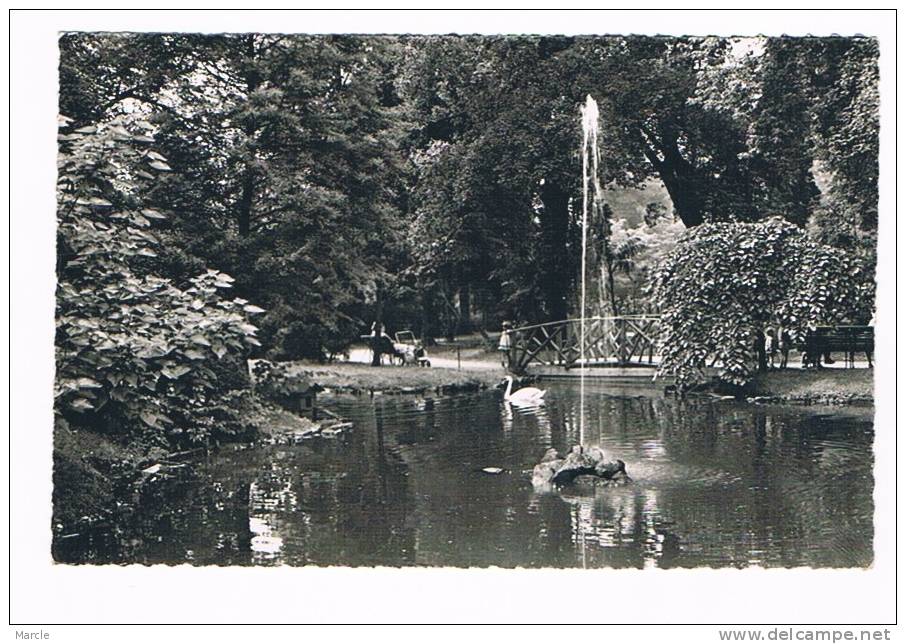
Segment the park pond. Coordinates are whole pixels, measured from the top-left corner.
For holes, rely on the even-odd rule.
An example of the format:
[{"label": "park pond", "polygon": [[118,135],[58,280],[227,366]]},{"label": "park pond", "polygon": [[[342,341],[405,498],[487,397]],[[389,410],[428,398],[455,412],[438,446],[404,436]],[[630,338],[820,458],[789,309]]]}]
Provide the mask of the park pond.
[{"label": "park pond", "polygon": [[[227,446],[144,492],[126,527],[56,542],[55,555],[59,561],[100,563],[258,565],[581,567],[643,568],[780,566],[849,567],[870,565],[873,557],[873,424],[871,407],[764,406],[710,398],[673,399],[653,389],[614,389],[588,384],[585,396],[585,441],[624,461],[634,483],[623,488],[571,488],[542,493],[532,488],[530,470],[549,446],[565,451],[578,441],[581,408],[578,384],[547,382],[547,405],[525,410],[503,402],[499,389],[444,397],[388,396],[332,396],[323,404],[355,424],[341,437],[250,447]],[[488,466],[504,470],[495,476],[481,471]]]}]

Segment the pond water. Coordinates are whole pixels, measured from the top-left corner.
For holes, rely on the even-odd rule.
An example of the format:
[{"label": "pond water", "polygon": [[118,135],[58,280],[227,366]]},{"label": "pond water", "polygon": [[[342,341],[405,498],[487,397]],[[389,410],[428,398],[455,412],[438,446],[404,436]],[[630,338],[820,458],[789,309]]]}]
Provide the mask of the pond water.
[{"label": "pond water", "polygon": [[[625,488],[591,488],[539,494],[531,487],[530,470],[549,446],[564,450],[577,442],[580,410],[577,384],[544,384],[549,390],[545,407],[521,410],[503,402],[499,390],[447,397],[328,398],[325,405],[356,424],[343,438],[238,450],[225,448],[144,499],[125,533],[70,540],[55,545],[57,560],[85,562],[273,565],[579,567],[811,566],[846,567],[871,565],[873,535],[872,410],[752,406],[731,401],[665,398],[652,391],[611,390],[587,386],[585,439],[624,461],[634,483]],[[483,467],[505,468],[498,476],[480,472]]]}]

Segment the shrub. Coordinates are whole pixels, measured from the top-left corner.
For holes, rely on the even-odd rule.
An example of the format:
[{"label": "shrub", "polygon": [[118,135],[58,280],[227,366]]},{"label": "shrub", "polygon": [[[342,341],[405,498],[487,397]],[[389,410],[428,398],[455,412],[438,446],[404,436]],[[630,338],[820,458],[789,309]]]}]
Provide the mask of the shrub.
[{"label": "shrub", "polygon": [[150,124],[122,120],[67,132],[64,118],[60,142],[58,184],[58,277],[56,319],[56,353],[55,412],[75,423],[110,432],[140,434],[145,441],[157,444],[206,442],[233,415],[234,400],[223,398],[230,385],[214,371],[218,362],[231,356],[243,360],[248,348],[257,345],[256,327],[248,322],[248,315],[264,312],[244,300],[224,298],[234,279],[218,270],[208,270],[179,286],[152,273],[158,242],[152,224],[166,215],[141,206],[142,194],[158,173],[170,171],[165,158],[148,148]]},{"label": "shrub", "polygon": [[802,341],[809,330],[821,325],[845,322],[864,316],[864,309],[872,304],[858,281],[860,271],[844,252],[812,241],[801,229],[778,217],[754,223],[721,223],[705,224],[689,229],[653,276],[650,288],[662,316],[660,373],[674,375],[680,385],[686,385],[703,380],[705,367],[715,359],[722,379],[741,385],[749,380],[756,362],[755,342],[767,325],[779,325],[788,331],[793,341]]}]

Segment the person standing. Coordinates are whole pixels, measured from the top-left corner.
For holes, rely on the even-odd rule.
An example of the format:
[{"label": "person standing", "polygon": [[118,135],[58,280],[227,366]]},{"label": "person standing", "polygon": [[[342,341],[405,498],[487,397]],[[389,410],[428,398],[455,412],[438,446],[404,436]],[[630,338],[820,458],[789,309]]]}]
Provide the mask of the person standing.
[{"label": "person standing", "polygon": [[386,352],[386,346],[389,340],[386,335],[384,324],[374,321],[371,327],[372,366],[380,366],[381,362],[382,354]]},{"label": "person standing", "polygon": [[512,326],[510,322],[506,321],[502,324],[502,329],[498,344],[498,351],[501,357],[501,363],[504,368],[509,370],[511,358],[512,341],[511,334]]},{"label": "person standing", "polygon": [[780,359],[780,369],[786,369],[791,345],[791,338],[788,330],[782,326],[778,326],[777,335],[777,343]]},{"label": "person standing", "polygon": [[765,356],[768,369],[775,369],[775,358],[777,350],[777,337],[773,328],[767,326],[764,330],[764,344]]}]

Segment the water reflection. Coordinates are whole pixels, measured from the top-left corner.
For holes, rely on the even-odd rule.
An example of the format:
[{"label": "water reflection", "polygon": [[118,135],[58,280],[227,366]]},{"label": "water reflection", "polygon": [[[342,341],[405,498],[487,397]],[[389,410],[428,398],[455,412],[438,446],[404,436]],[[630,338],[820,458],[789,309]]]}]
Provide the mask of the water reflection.
[{"label": "water reflection", "polygon": [[[288,564],[607,567],[776,566],[866,566],[872,560],[872,424],[870,411],[754,407],[723,401],[665,399],[647,392],[586,390],[585,441],[624,461],[635,483],[625,488],[577,487],[553,493],[536,493],[527,474],[548,447],[566,450],[578,440],[580,410],[576,387],[551,384],[545,406],[532,409],[507,405],[498,391],[447,398],[334,398],[326,403],[355,422],[355,429],[340,440],[219,452],[193,473],[150,492],[120,534],[87,536],[55,543],[55,557],[67,561],[269,565]],[[506,473],[489,477],[481,469],[500,466]]]},{"label": "water reflection", "polygon": [[[297,496],[293,490],[291,477],[280,469],[276,462],[270,471],[249,485],[249,531],[252,535],[250,545],[254,563],[279,563],[283,544],[281,530],[278,526],[284,515],[294,515],[297,508]],[[277,453],[278,458],[284,455]],[[292,524],[298,524],[298,519]]]}]

